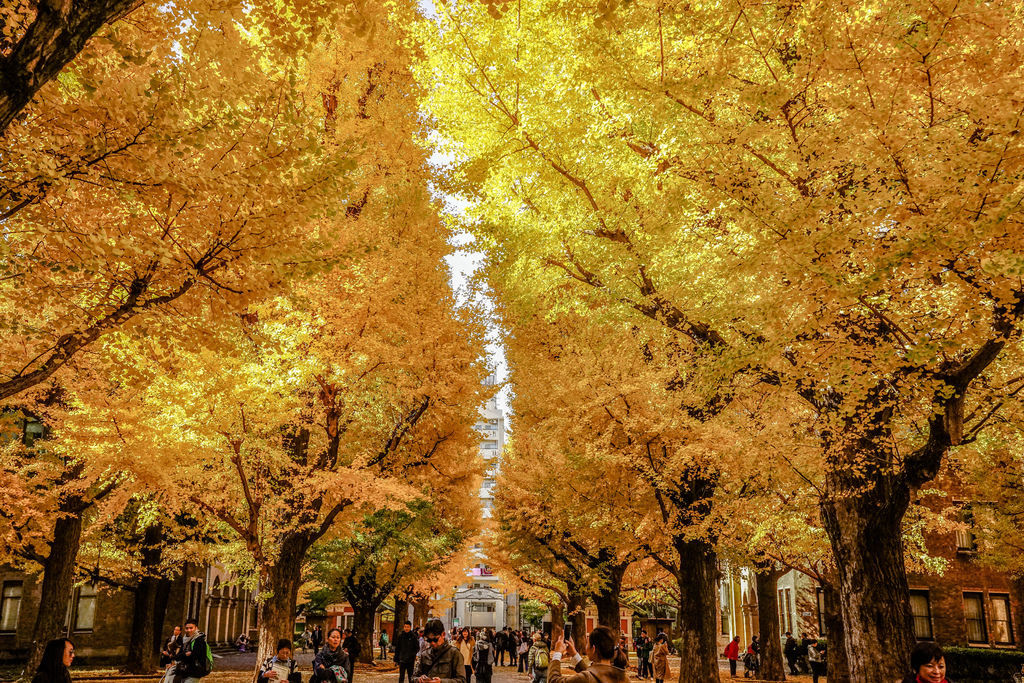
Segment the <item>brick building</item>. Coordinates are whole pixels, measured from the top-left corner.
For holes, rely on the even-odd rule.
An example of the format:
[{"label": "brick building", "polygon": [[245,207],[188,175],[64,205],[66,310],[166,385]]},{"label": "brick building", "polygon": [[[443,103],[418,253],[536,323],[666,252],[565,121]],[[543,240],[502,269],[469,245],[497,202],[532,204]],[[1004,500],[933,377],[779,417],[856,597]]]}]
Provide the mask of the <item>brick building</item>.
[{"label": "brick building", "polygon": [[[190,565],[170,583],[161,637],[169,634],[175,625],[181,625],[188,616],[194,616],[212,644],[233,643],[241,632],[255,639],[256,611],[250,592],[234,583],[234,577],[220,567]],[[133,618],[134,598],[132,591],[116,590],[87,584],[75,588],[68,605],[64,635],[74,640],[78,657],[116,661],[126,658]],[[39,601],[40,576],[27,574],[8,567],[0,567],[0,661],[21,660],[27,655]]]}]

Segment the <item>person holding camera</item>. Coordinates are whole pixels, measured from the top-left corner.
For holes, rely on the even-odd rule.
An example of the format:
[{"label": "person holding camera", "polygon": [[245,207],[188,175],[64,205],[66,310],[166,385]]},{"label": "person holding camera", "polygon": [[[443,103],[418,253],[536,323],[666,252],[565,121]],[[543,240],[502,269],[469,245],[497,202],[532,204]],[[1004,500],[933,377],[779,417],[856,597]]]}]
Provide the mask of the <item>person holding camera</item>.
[{"label": "person holding camera", "polygon": [[[578,653],[571,638],[566,640],[561,634],[552,648],[547,679],[549,683],[628,683],[628,676],[626,672],[628,661],[627,657],[617,645],[617,638],[610,628],[598,625],[589,635],[585,658]],[[575,673],[571,675],[563,674],[560,663],[565,656],[574,668]]]},{"label": "person holding camera", "polygon": [[464,660],[462,654],[446,640],[444,626],[440,620],[435,619],[428,622],[424,630],[425,639],[428,647],[421,654],[414,675],[416,683],[467,683]]}]

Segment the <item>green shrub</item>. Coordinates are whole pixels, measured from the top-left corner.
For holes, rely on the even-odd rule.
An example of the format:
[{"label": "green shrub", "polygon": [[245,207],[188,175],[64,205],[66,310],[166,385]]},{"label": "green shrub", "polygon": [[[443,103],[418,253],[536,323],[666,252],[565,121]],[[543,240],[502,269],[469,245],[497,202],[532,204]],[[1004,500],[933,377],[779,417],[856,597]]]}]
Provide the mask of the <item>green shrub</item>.
[{"label": "green shrub", "polygon": [[951,680],[957,683],[1007,683],[1015,672],[1019,672],[1024,661],[1024,652],[1017,650],[1003,650],[983,648],[951,647],[944,649],[948,673]]}]

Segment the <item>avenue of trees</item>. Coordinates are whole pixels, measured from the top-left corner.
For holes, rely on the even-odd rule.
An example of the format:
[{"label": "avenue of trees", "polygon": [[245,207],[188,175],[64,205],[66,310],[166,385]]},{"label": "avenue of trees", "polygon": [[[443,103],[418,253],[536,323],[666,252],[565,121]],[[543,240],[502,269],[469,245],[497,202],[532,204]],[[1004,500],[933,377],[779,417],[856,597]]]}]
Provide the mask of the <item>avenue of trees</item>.
[{"label": "avenue of trees", "polygon": [[[438,3],[439,21],[422,25],[427,60],[418,69],[441,146],[453,159],[444,187],[467,202],[466,225],[487,255],[486,278],[507,329],[516,428],[499,487],[507,487],[495,543],[562,592],[595,574],[615,583],[620,564],[640,551],[680,585],[681,682],[717,680],[714,581],[719,557],[748,563],[769,574],[785,562],[821,579],[840,625],[828,637],[835,680],[892,681],[903,675],[912,643],[904,539],[909,509],[943,472],[955,470],[966,486],[988,476],[985,501],[1013,499],[1020,473],[1021,332],[1024,313],[1021,122],[1023,78],[1021,4],[1009,1],[841,3],[518,0]],[[987,510],[1009,541],[1021,515],[996,501]],[[535,492],[552,488],[550,505],[521,509],[521,476]],[[608,555],[601,567],[582,566],[571,550]],[[538,542],[524,547],[517,538],[531,529]]]},{"label": "avenue of trees", "polygon": [[277,2],[77,2],[20,4],[3,10],[0,202],[0,386],[4,438],[0,452],[0,561],[40,576],[40,602],[28,668],[33,671],[46,641],[60,633],[73,586],[90,581],[100,590],[130,589],[136,598],[127,669],[152,672],[171,577],[186,563],[222,562],[257,596],[260,658],[293,631],[297,605],[310,591],[331,590],[354,604],[367,640],[376,608],[386,600],[421,600],[449,580],[479,524],[477,501],[463,492],[477,489],[483,472],[474,425],[485,399],[484,321],[476,307],[458,304],[444,259],[452,247],[429,189],[430,170],[407,30],[418,16],[415,3],[309,2],[283,14]]},{"label": "avenue of trees", "polygon": [[[292,631],[297,605],[309,592],[352,603],[362,629],[385,601],[424,617],[434,596],[463,581],[468,549],[479,537],[496,568],[581,634],[587,604],[615,629],[623,596],[649,593],[678,606],[682,683],[717,681],[716,587],[722,561],[755,568],[769,678],[781,680],[774,584],[783,569],[800,570],[824,589],[831,681],[892,681],[903,675],[912,640],[906,566],[937,568],[924,538],[957,522],[921,503],[924,492],[950,481],[978,499],[979,559],[1022,573],[1024,251],[1022,121],[1024,5],[1013,0],[877,0],[869,3],[634,0],[438,0],[428,18],[416,1],[232,0],[16,0],[0,10],[0,538],[0,561],[40,576],[40,602],[29,669],[61,627],[76,583],[135,592],[129,670],[151,671],[169,577],[187,562],[221,561],[258,593],[260,656]],[[456,227],[472,234],[509,360],[515,433],[502,457],[493,521],[482,530],[475,493],[484,474],[473,426],[485,399],[487,316],[455,296],[446,264]],[[445,217],[441,192],[465,212]]]}]

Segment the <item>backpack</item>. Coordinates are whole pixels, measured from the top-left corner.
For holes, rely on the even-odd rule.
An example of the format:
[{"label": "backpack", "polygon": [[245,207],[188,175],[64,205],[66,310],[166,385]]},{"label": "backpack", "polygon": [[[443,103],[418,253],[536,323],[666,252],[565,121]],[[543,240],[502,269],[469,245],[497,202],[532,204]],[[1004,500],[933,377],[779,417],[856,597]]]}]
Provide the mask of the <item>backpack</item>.
[{"label": "backpack", "polygon": [[212,649],[208,642],[204,641],[205,653],[200,653],[206,655],[200,657],[199,663],[201,670],[201,676],[209,675],[212,672],[214,663]]},{"label": "backpack", "polygon": [[534,668],[539,669],[547,669],[549,665],[549,654],[547,650],[540,647],[534,661]]}]

